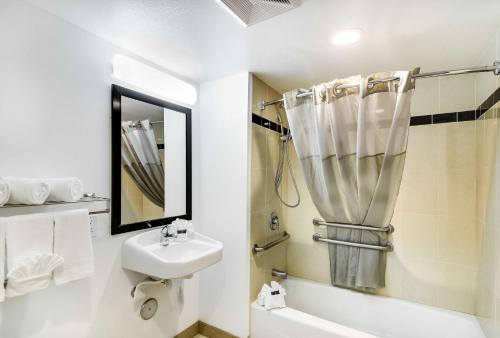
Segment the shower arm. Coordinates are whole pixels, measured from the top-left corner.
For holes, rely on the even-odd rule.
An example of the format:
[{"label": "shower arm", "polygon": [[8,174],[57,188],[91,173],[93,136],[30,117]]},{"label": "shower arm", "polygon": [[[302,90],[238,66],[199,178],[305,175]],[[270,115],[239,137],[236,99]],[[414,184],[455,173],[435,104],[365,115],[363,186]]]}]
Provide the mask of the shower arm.
[{"label": "shower arm", "polygon": [[[500,61],[495,61],[492,66],[486,66],[471,68],[460,69],[439,71],[416,74],[410,76],[414,79],[427,78],[445,76],[468,74],[474,73],[489,72],[493,72],[496,76],[500,75]],[[264,110],[268,106],[277,104],[281,103],[282,104],[284,103],[284,99],[275,99],[277,100],[267,101],[261,100],[258,104],[260,110]],[[368,82],[368,86],[371,87],[376,84],[391,81],[395,81],[399,80],[399,77],[392,77],[383,79],[376,80],[372,80]],[[349,83],[347,84],[339,85],[335,88],[342,89],[351,88],[359,86],[359,83]],[[299,94],[297,94],[297,98],[304,97],[312,95],[312,89]]]}]

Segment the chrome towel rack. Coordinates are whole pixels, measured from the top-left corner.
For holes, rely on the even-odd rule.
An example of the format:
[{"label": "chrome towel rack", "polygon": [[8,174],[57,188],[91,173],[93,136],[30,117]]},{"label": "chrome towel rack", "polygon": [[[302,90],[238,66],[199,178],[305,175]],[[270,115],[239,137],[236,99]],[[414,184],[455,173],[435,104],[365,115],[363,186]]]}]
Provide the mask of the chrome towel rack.
[{"label": "chrome towel rack", "polygon": [[385,232],[389,234],[393,233],[394,232],[394,228],[391,224],[385,227],[376,227],[368,225],[357,224],[353,224],[334,222],[328,222],[318,219],[314,218],[312,223],[316,226],[323,226],[341,228],[360,230],[364,230],[380,232]]},{"label": "chrome towel rack", "polygon": [[93,210],[89,210],[89,215],[106,214],[110,213],[110,199],[105,197],[91,196],[86,196],[79,200],[74,202],[46,202],[40,205],[7,204],[0,207],[0,216],[11,216],[23,214],[32,213],[45,212],[47,206],[55,206],[56,209],[49,210],[54,212],[57,211],[61,211],[70,209],[70,207],[64,207],[67,206],[71,206],[71,208],[82,207],[86,203],[105,202],[107,206],[101,209]]},{"label": "chrome towel rack", "polygon": [[336,240],[325,238],[319,234],[315,233],[312,237],[314,241],[324,242],[328,243],[333,244],[348,246],[375,250],[388,252],[393,251],[393,247],[392,243],[388,242],[387,245],[383,246],[376,245],[372,245],[360,243],[356,243],[344,241]]},{"label": "chrome towel rack", "polygon": [[262,246],[260,246],[257,244],[254,245],[252,250],[255,255],[256,253],[266,251],[279,244],[289,239],[290,237],[290,235],[285,231],[281,237]]}]

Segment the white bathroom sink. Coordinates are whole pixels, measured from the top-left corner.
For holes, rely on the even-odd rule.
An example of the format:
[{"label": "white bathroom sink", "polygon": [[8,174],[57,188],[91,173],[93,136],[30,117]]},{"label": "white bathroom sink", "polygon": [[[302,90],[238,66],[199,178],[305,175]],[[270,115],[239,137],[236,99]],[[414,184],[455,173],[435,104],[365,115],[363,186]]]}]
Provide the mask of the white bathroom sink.
[{"label": "white bathroom sink", "polygon": [[160,245],[160,229],[155,229],[137,235],[130,238],[124,242],[122,250],[122,266],[127,269],[138,272],[153,277],[165,279],[182,278],[190,275],[214,264],[222,259],[222,243],[212,239],[199,233],[195,233],[194,238],[186,242],[172,242],[167,246]]}]

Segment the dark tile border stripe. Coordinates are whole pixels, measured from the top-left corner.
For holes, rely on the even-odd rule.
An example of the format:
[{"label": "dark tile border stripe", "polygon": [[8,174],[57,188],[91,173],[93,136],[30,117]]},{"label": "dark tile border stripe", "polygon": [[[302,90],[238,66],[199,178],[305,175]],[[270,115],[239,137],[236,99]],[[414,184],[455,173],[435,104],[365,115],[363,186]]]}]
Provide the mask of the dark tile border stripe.
[{"label": "dark tile border stripe", "polygon": [[492,107],[500,100],[500,87],[499,87],[481,104],[479,106],[476,110],[476,120],[480,117],[485,113]]},{"label": "dark tile border stripe", "polygon": [[432,124],[448,123],[457,122],[457,112],[450,112],[452,113],[448,113],[436,114],[432,116]]},{"label": "dark tile border stripe", "polygon": [[412,116],[410,120],[410,126],[424,125],[431,124],[432,124],[432,115],[424,115],[420,116]]},{"label": "dark tile border stripe", "polygon": [[457,122],[470,121],[475,120],[476,118],[476,112],[473,110],[469,111],[465,111],[459,112],[457,114]]},{"label": "dark tile border stripe", "polygon": [[[278,124],[259,115],[254,113],[252,113],[252,123],[256,124],[263,127],[276,132],[281,133],[281,128]],[[289,130],[287,128],[283,128],[283,132],[286,134]]]},{"label": "dark tile border stripe", "polygon": [[[412,116],[410,122],[410,126],[414,126],[436,124],[470,121],[478,119],[499,101],[500,101],[500,86],[481,104],[474,110],[426,115],[416,116]],[[280,126],[274,122],[254,113],[252,115],[252,122],[265,128],[275,131],[280,132]],[[284,128],[285,134],[288,130]]]}]

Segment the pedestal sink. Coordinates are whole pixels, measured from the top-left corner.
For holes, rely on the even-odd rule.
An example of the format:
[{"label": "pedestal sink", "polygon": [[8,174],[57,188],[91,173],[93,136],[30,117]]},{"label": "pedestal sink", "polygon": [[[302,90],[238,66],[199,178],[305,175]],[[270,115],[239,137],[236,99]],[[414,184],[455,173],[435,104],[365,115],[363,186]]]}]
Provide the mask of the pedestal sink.
[{"label": "pedestal sink", "polygon": [[193,239],[185,242],[179,242],[173,241],[169,245],[165,246],[160,245],[160,228],[142,233],[130,238],[125,241],[122,250],[122,266],[127,269],[141,273],[155,278],[164,279],[170,279],[186,277],[194,273],[210,266],[216,263],[222,259],[222,243],[203,235],[199,233],[195,233]]}]

